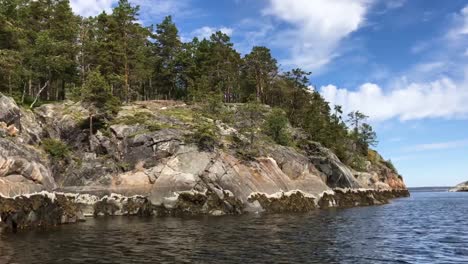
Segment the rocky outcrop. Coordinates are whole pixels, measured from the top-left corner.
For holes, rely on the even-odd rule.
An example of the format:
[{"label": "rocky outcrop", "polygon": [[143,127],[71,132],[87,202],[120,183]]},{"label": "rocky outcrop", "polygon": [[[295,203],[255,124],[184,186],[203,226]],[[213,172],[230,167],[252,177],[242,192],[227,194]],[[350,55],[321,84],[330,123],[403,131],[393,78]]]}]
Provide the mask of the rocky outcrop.
[{"label": "rocky outcrop", "polygon": [[[18,107],[11,98],[0,95],[0,122],[19,128],[16,135],[0,134],[0,195],[12,198],[3,198],[0,213],[6,213],[6,218],[14,217],[20,226],[38,226],[50,221],[51,225],[72,222],[84,215],[189,215],[205,214],[210,215],[239,214],[246,212],[300,212],[329,207],[342,206],[370,205],[386,203],[390,198],[408,195],[401,176],[382,162],[370,162],[367,171],[357,172],[342,163],[334,153],[318,143],[304,140],[302,145],[297,147],[279,146],[267,140],[262,141],[256,154],[248,157],[241,153],[248,144],[247,138],[239,132],[241,128],[237,122],[228,124],[200,116],[196,107],[169,101],[138,102],[123,107],[113,121],[94,120],[93,131],[89,131],[89,111],[79,103],[69,102],[44,105],[32,111]],[[213,124],[217,133],[210,147],[201,147],[196,137],[198,127]],[[68,151],[59,158],[49,156],[42,144],[45,139],[52,139],[65,145]],[[31,198],[28,194],[41,191],[57,192],[55,196],[45,195]],[[47,210],[55,210],[50,219],[41,214]],[[24,220],[33,211],[34,218]],[[42,208],[38,203],[44,203]]]},{"label": "rocky outcrop", "polygon": [[466,182],[464,182],[459,184],[453,188],[448,191],[453,192],[468,192],[468,181]]},{"label": "rocky outcrop", "polygon": [[5,96],[4,95],[0,93],[0,122],[4,122],[7,125],[14,125],[19,128],[20,122],[20,117],[21,113],[20,109],[17,105],[13,99],[13,98]]},{"label": "rocky outcrop", "polygon": [[42,158],[41,153],[32,147],[27,145],[19,144],[14,140],[7,138],[0,138],[0,195],[9,196],[14,196],[20,194],[30,193],[42,190],[52,190],[57,187],[57,186],[51,172],[48,168],[47,162]]}]

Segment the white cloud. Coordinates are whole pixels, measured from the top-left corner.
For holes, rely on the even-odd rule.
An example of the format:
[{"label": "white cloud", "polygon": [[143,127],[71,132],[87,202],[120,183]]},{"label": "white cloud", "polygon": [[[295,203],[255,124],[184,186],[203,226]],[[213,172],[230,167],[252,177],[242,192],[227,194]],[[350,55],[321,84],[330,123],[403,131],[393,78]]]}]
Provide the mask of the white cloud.
[{"label": "white cloud", "polygon": [[422,74],[430,73],[436,71],[443,70],[447,65],[447,63],[442,61],[433,61],[429,62],[423,63],[416,65],[413,70],[419,73],[424,73]]},{"label": "white cloud", "polygon": [[[130,0],[130,4],[140,6],[140,20],[144,22],[154,23],[160,21],[152,21],[156,18],[159,20],[161,16],[180,14],[185,14],[186,10],[188,10],[188,0],[176,0],[178,1],[170,0]],[[118,0],[71,0],[71,6],[75,13],[85,17],[93,16],[97,15],[103,11],[110,13],[112,11],[112,7],[118,3]]]},{"label": "white cloud", "polygon": [[197,37],[200,39],[204,39],[204,38],[208,39],[212,36],[211,35],[218,31],[220,31],[225,34],[231,37],[234,31],[232,28],[224,27],[216,28],[214,27],[204,26],[193,31],[191,34],[193,37]]},{"label": "white cloud", "polygon": [[455,17],[455,22],[457,25],[456,27],[449,31],[448,36],[451,38],[456,38],[464,35],[468,35],[468,5],[466,5]]},{"label": "white cloud", "polygon": [[[365,83],[356,89],[350,90],[341,88],[331,85],[321,87],[320,92],[331,105],[342,105],[346,112],[358,110],[370,116],[373,121],[382,121],[395,118],[402,120],[417,120],[429,118],[444,118],[448,119],[459,118],[468,118],[468,69],[466,57],[459,55],[467,53],[466,42],[462,37],[448,41],[445,37],[437,42],[439,47],[436,53],[436,57],[432,56],[425,61],[415,65],[407,70],[404,76],[389,80],[390,85],[384,87],[375,83]],[[457,34],[464,32],[461,28],[465,27],[468,35],[468,5],[459,13],[464,15],[463,24],[458,15],[458,21],[446,32],[458,32]]]},{"label": "white cloud", "polygon": [[430,43],[429,43],[426,41],[418,43],[412,47],[411,48],[411,52],[415,54],[421,53],[422,52],[426,50],[430,47]]},{"label": "white cloud", "polygon": [[408,120],[414,120],[428,118],[464,118],[468,117],[468,88],[467,81],[457,82],[448,77],[444,77],[431,82],[414,83],[409,83],[403,79],[400,83],[398,88],[390,90],[386,93],[379,85],[371,83],[366,83],[361,86],[356,91],[352,91],[345,89],[340,89],[333,85],[321,87],[320,92],[331,105],[342,105],[344,110],[348,112],[357,110],[361,111],[370,116],[373,121],[382,121],[394,118],[397,118],[403,121]]},{"label": "white cloud", "polygon": [[389,9],[396,9],[402,7],[404,4],[405,6],[406,0],[386,0],[385,3],[386,7]]},{"label": "white cloud", "polygon": [[442,150],[459,148],[466,147],[468,146],[468,139],[463,139],[465,140],[461,140],[442,142],[435,143],[421,144],[409,147],[405,149],[403,149],[407,152],[416,152],[432,150]]},{"label": "white cloud", "polygon": [[103,11],[110,12],[113,4],[116,3],[116,0],[71,0],[70,3],[72,8],[74,12],[84,17],[94,16],[97,15]]},{"label": "white cloud", "polygon": [[287,1],[281,0],[269,0],[269,6],[264,10],[264,14],[274,17],[288,24],[291,28],[277,33],[277,44],[289,49],[290,53],[289,58],[283,61],[284,64],[294,66],[300,66],[309,70],[315,70],[329,63],[334,57],[338,56],[336,49],[341,41],[352,33],[360,28],[364,23],[366,14],[371,4],[371,0],[291,0]]}]

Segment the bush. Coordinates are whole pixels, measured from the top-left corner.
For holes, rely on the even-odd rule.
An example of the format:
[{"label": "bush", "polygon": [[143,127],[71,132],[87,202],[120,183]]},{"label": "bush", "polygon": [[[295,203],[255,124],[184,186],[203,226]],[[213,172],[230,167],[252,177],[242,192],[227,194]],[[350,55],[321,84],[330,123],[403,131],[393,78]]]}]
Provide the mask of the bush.
[{"label": "bush", "polygon": [[210,123],[205,123],[203,124],[199,124],[195,129],[195,131],[192,137],[193,137],[193,142],[195,142],[200,150],[207,151],[213,151],[216,145],[218,140],[217,135],[217,129],[215,125]]},{"label": "bush", "polygon": [[61,141],[56,139],[46,139],[42,141],[42,144],[44,149],[52,158],[57,159],[63,159],[68,157],[70,153],[70,149],[69,149],[68,145],[67,145]]},{"label": "bush", "polygon": [[387,160],[389,161],[385,161],[384,164],[390,169],[394,172],[398,174],[398,171],[391,160]]},{"label": "bush", "polygon": [[276,143],[281,145],[286,146],[290,144],[291,137],[288,131],[288,125],[289,121],[285,114],[283,110],[279,109],[273,109],[273,111],[267,116],[264,130],[266,134],[272,138]]},{"label": "bush", "polygon": [[374,150],[370,149],[368,149],[367,157],[369,161],[373,164],[377,164],[380,163],[381,159],[380,155]]},{"label": "bush", "polygon": [[367,170],[366,165],[367,160],[363,157],[359,155],[354,155],[351,159],[350,166],[355,170],[361,172],[363,172]]},{"label": "bush", "polygon": [[205,100],[206,100],[203,106],[203,111],[207,114],[213,117],[218,117],[223,111],[225,106],[223,102],[223,96],[221,93],[211,92],[206,96]]}]

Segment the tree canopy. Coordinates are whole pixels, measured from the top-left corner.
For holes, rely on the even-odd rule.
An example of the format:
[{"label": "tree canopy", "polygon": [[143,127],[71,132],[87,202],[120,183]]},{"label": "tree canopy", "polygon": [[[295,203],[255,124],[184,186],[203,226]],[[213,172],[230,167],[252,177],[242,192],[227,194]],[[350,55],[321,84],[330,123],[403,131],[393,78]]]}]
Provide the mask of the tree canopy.
[{"label": "tree canopy", "polygon": [[[247,119],[254,126],[258,125],[255,118],[258,104],[267,104],[275,109],[268,118],[265,127],[272,138],[285,146],[289,140],[286,129],[286,123],[302,129],[311,140],[317,141],[332,149],[345,161],[353,153],[366,154],[369,147],[377,144],[376,133],[366,121],[367,117],[358,111],[350,113],[347,120],[343,120],[343,109],[338,106],[332,109],[319,93],[310,87],[310,73],[300,68],[282,72],[277,61],[268,47],[256,46],[244,57],[237,51],[229,36],[221,32],[216,32],[208,39],[194,39],[187,42],[182,42],[178,29],[171,16],[153,26],[145,27],[139,21],[139,7],[130,4],[128,0],[120,0],[110,14],[104,12],[94,17],[83,18],[72,13],[69,0],[0,0],[0,91],[10,94],[20,102],[33,106],[38,102],[64,100],[79,93],[80,98],[99,110],[106,112],[117,104],[137,100],[172,99],[207,103],[212,111],[217,111],[218,103],[246,103],[246,109],[250,114]],[[255,127],[250,127],[251,141],[255,139]]]}]

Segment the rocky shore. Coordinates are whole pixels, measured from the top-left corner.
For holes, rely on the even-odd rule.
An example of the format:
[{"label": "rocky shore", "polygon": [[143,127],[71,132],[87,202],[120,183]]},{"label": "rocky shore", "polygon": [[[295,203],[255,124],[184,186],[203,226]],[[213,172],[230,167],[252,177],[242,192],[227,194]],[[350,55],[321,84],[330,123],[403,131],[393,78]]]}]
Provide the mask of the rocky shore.
[{"label": "rocky shore", "polygon": [[464,182],[459,184],[453,188],[448,191],[453,192],[468,192],[468,181],[466,182]]},{"label": "rocky shore", "polygon": [[[19,229],[38,227],[46,227],[85,221],[86,217],[109,216],[177,216],[210,215],[214,216],[229,215],[236,215],[246,213],[244,205],[237,199],[229,196],[221,199],[208,193],[186,192],[179,193],[174,199],[166,201],[168,203],[158,205],[151,203],[148,197],[138,196],[127,197],[116,194],[102,197],[86,194],[57,193],[41,192],[28,195],[23,195],[11,198],[0,197],[0,210],[4,228],[15,232]],[[349,189],[336,189],[322,193],[317,197],[303,192],[299,190],[287,192],[282,192],[270,195],[262,193],[254,193],[249,198],[249,202],[257,202],[261,205],[260,211],[269,213],[306,212],[318,209],[339,208],[348,207],[378,205],[388,203],[390,199],[410,196],[408,190],[381,190]]]},{"label": "rocky shore", "polygon": [[[200,115],[199,106],[170,101],[157,101],[137,102],[123,106],[112,122],[101,124],[96,120],[92,131],[88,128],[90,113],[85,106],[74,102],[47,104],[31,110],[19,107],[13,99],[0,94],[0,212],[2,220],[12,229],[72,223],[83,220],[85,216],[114,215],[193,215],[202,214],[213,215],[240,214],[250,212],[302,212],[320,208],[374,205],[386,203],[390,199],[409,195],[402,178],[393,167],[374,151],[363,162],[358,172],[345,164],[330,150],[304,137],[300,130],[290,127],[290,132],[297,144],[293,146],[281,146],[266,138],[258,137],[255,152],[246,150],[249,141],[242,132],[243,118],[236,118],[229,123]],[[233,116],[243,117],[237,105],[233,104],[228,107]]]}]

